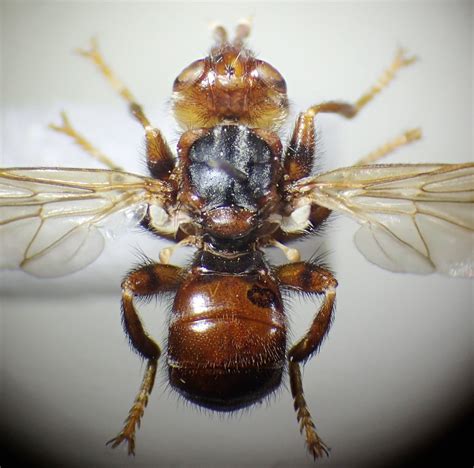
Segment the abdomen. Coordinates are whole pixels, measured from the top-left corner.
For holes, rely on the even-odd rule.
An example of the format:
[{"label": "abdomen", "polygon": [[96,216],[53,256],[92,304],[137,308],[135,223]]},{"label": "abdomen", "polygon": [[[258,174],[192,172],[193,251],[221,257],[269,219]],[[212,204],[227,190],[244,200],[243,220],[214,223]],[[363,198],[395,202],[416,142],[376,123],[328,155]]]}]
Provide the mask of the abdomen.
[{"label": "abdomen", "polygon": [[285,362],[286,342],[286,326],[281,297],[277,284],[268,273],[243,274],[203,273],[195,268],[180,287],[175,298],[168,336],[168,355],[169,377],[171,385],[188,400],[214,410],[229,411],[247,406],[260,400],[279,386]]}]

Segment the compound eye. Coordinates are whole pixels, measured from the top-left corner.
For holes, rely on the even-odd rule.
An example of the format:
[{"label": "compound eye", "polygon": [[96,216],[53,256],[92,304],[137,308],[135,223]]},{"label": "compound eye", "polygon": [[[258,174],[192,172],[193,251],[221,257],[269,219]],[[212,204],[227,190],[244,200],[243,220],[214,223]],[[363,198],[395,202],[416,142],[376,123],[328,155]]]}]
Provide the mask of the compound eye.
[{"label": "compound eye", "polygon": [[173,91],[179,91],[192,85],[196,83],[202,75],[204,71],[205,67],[205,60],[201,59],[197,60],[184,69],[175,80],[173,87]]},{"label": "compound eye", "polygon": [[287,90],[285,81],[281,74],[274,67],[267,63],[259,60],[256,69],[259,78],[268,86],[280,93],[285,94]]}]

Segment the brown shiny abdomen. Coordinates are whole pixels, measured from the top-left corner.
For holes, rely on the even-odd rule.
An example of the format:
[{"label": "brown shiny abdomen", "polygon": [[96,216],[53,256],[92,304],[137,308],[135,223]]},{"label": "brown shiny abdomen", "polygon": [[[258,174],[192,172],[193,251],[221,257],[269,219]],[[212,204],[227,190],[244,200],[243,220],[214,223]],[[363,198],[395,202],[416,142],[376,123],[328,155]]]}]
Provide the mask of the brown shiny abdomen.
[{"label": "brown shiny abdomen", "polygon": [[279,386],[285,361],[286,341],[286,327],[280,292],[275,282],[268,274],[234,275],[210,273],[201,274],[194,270],[178,291],[175,298],[168,339],[168,355],[169,377],[171,385],[188,400],[213,410],[230,411],[250,405],[260,400]]}]

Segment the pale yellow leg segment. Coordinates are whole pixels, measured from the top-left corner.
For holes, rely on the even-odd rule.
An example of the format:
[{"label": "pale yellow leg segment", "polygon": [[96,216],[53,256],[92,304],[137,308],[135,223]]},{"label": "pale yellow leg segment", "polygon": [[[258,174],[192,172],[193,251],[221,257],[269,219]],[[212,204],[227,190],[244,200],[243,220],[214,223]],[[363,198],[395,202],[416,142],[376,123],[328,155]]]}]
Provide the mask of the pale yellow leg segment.
[{"label": "pale yellow leg segment", "polygon": [[137,102],[135,98],[131,92],[124,84],[114,73],[110,67],[106,63],[98,47],[97,39],[93,38],[91,40],[91,45],[90,50],[78,49],[77,52],[94,63],[102,74],[113,88],[129,105],[131,112],[147,132],[153,130],[151,125],[144,113],[141,106]]},{"label": "pale yellow leg segment", "polygon": [[383,73],[372,87],[356,101],[355,106],[359,112],[364,106],[369,102],[389,84],[395,77],[398,71],[402,68],[412,64],[418,59],[415,56],[407,57],[406,52],[403,48],[398,49],[394,59],[388,68]]},{"label": "pale yellow leg segment", "polygon": [[395,150],[400,147],[421,139],[422,135],[422,132],[420,128],[415,128],[407,131],[392,140],[387,142],[356,162],[355,165],[366,165],[373,164],[394,151]]},{"label": "pale yellow leg segment", "polygon": [[69,120],[65,112],[61,113],[62,124],[60,125],[50,124],[48,127],[58,132],[62,133],[72,138],[76,144],[80,146],[84,150],[91,156],[106,166],[113,170],[123,170],[120,166],[116,165],[110,158],[97,148],[90,143],[86,138],[74,129]]},{"label": "pale yellow leg segment", "polygon": [[149,396],[153,387],[155,379],[157,367],[157,360],[149,360],[141,386],[133,405],[130,410],[122,431],[114,438],[106,443],[111,445],[113,449],[123,442],[126,442],[128,446],[128,455],[135,455],[135,435],[136,429],[140,427],[141,419],[148,402]]},{"label": "pale yellow leg segment", "polygon": [[406,57],[404,49],[399,49],[394,59],[391,64],[383,73],[372,87],[357,100],[354,104],[341,101],[330,101],[312,106],[305,112],[312,117],[319,113],[336,113],[348,118],[352,118],[368,103],[390,83],[395,77],[399,69],[408,66],[416,61],[417,57]]},{"label": "pale yellow leg segment", "polygon": [[105,77],[114,90],[124,98],[129,103],[135,102],[135,99],[130,91],[115,75],[110,68],[105,62],[99,50],[96,38],[91,38],[91,46],[89,50],[81,49],[77,49],[77,52],[84,57],[92,61],[97,66],[99,70]]}]

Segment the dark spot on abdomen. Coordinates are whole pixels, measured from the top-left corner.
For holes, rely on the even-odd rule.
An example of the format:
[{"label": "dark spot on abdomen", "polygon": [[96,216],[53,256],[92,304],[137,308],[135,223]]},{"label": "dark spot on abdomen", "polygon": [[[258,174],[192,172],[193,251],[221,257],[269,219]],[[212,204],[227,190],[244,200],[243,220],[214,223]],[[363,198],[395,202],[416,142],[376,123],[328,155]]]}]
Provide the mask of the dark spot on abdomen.
[{"label": "dark spot on abdomen", "polygon": [[276,297],[274,293],[270,289],[264,288],[258,286],[254,286],[248,290],[247,295],[248,299],[254,304],[259,307],[268,308],[274,305],[276,301]]}]

